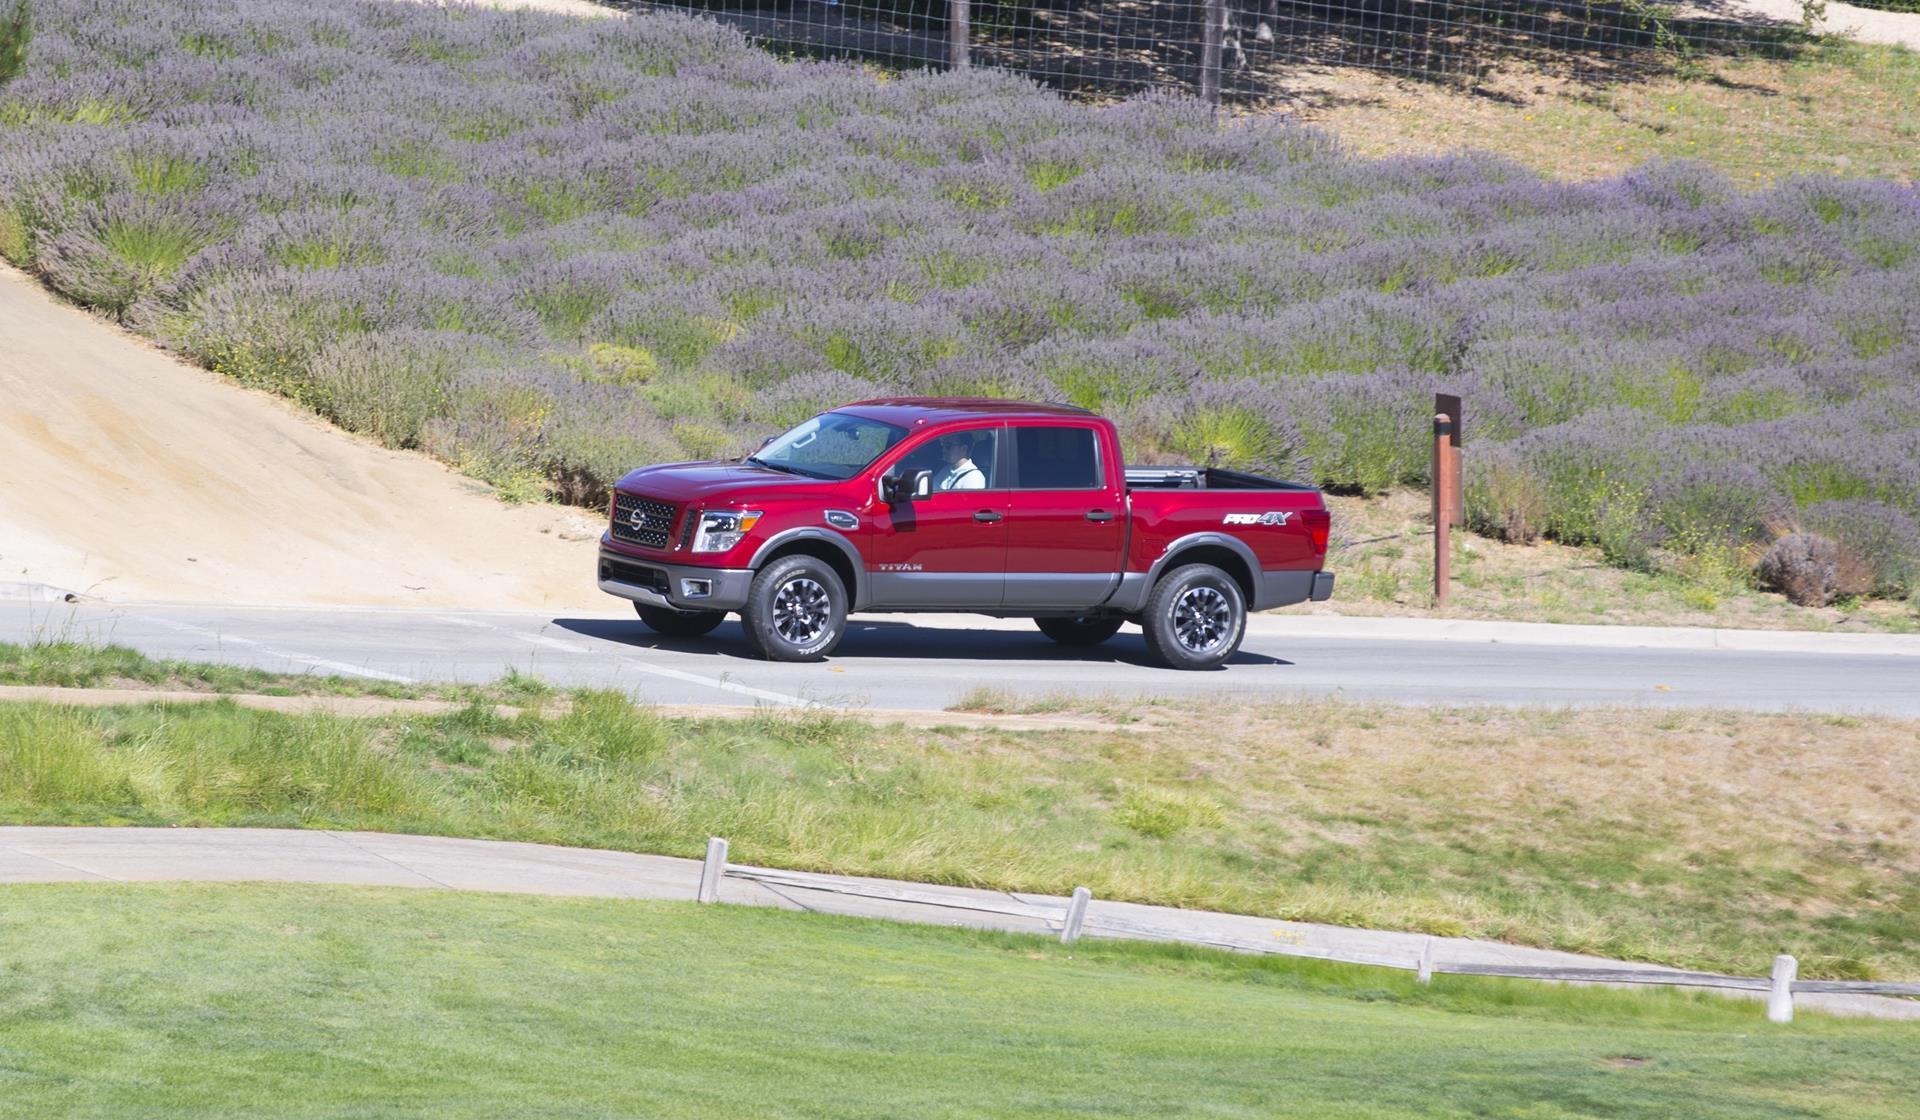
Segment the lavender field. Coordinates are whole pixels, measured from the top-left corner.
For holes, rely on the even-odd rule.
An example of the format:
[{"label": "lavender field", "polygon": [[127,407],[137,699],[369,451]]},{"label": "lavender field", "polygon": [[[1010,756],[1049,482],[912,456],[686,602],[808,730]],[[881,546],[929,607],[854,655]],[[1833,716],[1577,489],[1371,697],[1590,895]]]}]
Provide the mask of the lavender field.
[{"label": "lavender field", "polygon": [[881,392],[987,394],[1068,400],[1116,417],[1137,460],[1230,463],[1365,493],[1423,481],[1432,391],[1468,398],[1472,518],[1490,533],[1599,544],[1614,562],[1645,567],[1673,555],[1724,555],[1748,570],[1825,564],[1825,591],[1909,594],[1920,574],[1920,196],[1898,183],[1813,178],[1746,195],[1699,168],[1658,165],[1610,182],[1558,184],[1485,156],[1358,161],[1315,133],[1268,120],[1216,126],[1201,105],[1166,98],[1087,107],[991,72],[881,76],[847,65],[778,61],[715,25],[673,16],[601,21],[341,0],[41,0],[26,72],[0,91],[0,252],[65,293],[242,382],[274,389],[390,446],[422,448],[515,495],[601,502],[610,479],[643,462],[736,453],[817,408]]}]

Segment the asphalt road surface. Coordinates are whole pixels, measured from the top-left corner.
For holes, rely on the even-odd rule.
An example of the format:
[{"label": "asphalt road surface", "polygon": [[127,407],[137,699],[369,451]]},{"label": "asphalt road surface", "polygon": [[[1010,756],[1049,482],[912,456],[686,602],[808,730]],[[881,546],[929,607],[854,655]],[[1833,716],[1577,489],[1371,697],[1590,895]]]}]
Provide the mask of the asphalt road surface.
[{"label": "asphalt road surface", "polygon": [[856,617],[834,658],[820,664],[776,664],[751,658],[735,620],[699,640],[672,640],[653,635],[629,613],[550,613],[0,601],[0,641],[75,640],[126,645],[151,656],[406,682],[487,682],[515,668],[561,685],[618,688],[655,703],[943,709],[982,686],[1032,698],[1064,694],[1098,697],[1268,697],[1329,696],[1433,704],[1648,705],[1920,715],[1920,658],[1843,653],[1753,652],[1716,649],[1616,648],[1475,641],[1393,640],[1289,633],[1287,617],[1256,617],[1241,652],[1226,666],[1213,672],[1177,672],[1152,664],[1136,627],[1093,649],[1059,647],[1025,621],[948,616]]}]

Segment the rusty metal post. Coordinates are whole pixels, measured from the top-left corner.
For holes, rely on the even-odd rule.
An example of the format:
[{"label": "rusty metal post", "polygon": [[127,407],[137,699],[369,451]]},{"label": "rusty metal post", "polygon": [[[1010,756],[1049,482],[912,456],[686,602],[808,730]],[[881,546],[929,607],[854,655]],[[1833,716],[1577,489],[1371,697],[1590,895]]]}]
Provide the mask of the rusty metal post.
[{"label": "rusty metal post", "polygon": [[1462,450],[1463,410],[1461,399],[1458,395],[1436,393],[1434,412],[1446,414],[1452,421],[1449,442],[1454,484],[1452,504],[1450,508],[1450,524],[1458,528],[1465,525]]},{"label": "rusty metal post", "polygon": [[1434,527],[1434,595],[1436,608],[1446,608],[1450,595],[1450,557],[1452,514],[1458,482],[1457,470],[1458,462],[1450,442],[1453,426],[1452,418],[1447,413],[1436,413],[1433,419],[1432,492],[1432,511]]},{"label": "rusty metal post", "polygon": [[969,67],[970,37],[970,0],[950,0],[950,63],[952,68],[959,69]]},{"label": "rusty metal post", "polygon": [[[1457,442],[1450,446],[1450,475],[1452,482],[1452,502],[1450,524],[1456,527],[1465,527],[1463,461],[1462,449]],[[1456,419],[1453,425],[1457,433],[1460,422]]]},{"label": "rusty metal post", "polygon": [[1226,0],[1204,0],[1203,35],[1202,41],[1200,93],[1201,99],[1209,105],[1217,108],[1221,99],[1221,73],[1226,15]]}]

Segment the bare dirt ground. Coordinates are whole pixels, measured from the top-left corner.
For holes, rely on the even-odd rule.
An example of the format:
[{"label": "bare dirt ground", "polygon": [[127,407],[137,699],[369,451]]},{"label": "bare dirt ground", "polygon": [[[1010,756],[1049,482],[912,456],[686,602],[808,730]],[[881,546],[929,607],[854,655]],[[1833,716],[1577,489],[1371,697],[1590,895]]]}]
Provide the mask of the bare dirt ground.
[{"label": "bare dirt ground", "polygon": [[592,581],[598,522],[582,511],[550,506],[507,506],[484,487],[418,455],[389,451],[329,426],[280,399],[222,380],[50,295],[31,277],[0,263],[0,583],[43,583],[110,600],[606,609],[610,602]]}]

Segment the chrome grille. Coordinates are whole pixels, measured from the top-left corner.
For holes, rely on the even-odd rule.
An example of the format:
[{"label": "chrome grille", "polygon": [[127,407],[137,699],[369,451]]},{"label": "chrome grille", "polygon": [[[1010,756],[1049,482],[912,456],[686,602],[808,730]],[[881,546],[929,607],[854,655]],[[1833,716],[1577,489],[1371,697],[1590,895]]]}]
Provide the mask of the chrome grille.
[{"label": "chrome grille", "polygon": [[651,549],[666,549],[677,508],[672,504],[624,493],[616,493],[611,524],[611,534],[615,540]]}]

